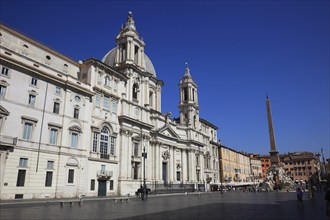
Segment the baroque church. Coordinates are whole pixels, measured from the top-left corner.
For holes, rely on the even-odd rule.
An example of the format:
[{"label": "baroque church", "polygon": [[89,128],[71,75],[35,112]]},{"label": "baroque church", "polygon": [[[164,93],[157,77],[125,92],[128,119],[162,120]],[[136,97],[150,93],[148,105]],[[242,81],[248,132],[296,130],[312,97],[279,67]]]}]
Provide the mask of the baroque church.
[{"label": "baroque church", "polygon": [[161,113],[161,94],[164,83],[158,79],[153,64],[145,52],[145,43],[138,33],[131,13],[130,12],[116,39],[115,46],[100,60],[92,58],[77,62],[4,25],[0,25],[0,130],[0,199],[60,198],[86,196],[114,196],[134,194],[144,180],[152,192],[157,185],[186,184],[203,185],[206,190],[210,189],[210,184],[219,184],[219,145],[217,141],[217,126],[199,117],[198,88],[187,65],[183,72],[179,84],[180,97],[178,118],[171,118],[171,113]]}]

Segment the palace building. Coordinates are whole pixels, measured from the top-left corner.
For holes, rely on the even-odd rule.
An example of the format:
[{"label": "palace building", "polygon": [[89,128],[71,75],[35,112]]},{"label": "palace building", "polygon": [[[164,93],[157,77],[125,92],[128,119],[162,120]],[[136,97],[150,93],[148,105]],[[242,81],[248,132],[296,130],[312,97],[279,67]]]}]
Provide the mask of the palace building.
[{"label": "palace building", "polygon": [[133,194],[143,184],[144,174],[146,183],[151,189],[158,184],[186,184],[203,185],[208,189],[210,184],[219,184],[219,145],[216,140],[218,127],[199,116],[198,91],[197,83],[193,79],[188,66],[182,71],[183,75],[179,82],[180,99],[179,108],[179,118],[171,118],[171,113],[161,113],[161,100],[163,81],[157,78],[155,69],[150,59],[145,52],[145,43],[140,37],[135,27],[133,16],[129,13],[127,20],[116,38],[115,45],[101,60],[91,58],[77,62],[4,25],[0,25],[0,130],[0,199],[60,198],[84,196],[111,196]]}]

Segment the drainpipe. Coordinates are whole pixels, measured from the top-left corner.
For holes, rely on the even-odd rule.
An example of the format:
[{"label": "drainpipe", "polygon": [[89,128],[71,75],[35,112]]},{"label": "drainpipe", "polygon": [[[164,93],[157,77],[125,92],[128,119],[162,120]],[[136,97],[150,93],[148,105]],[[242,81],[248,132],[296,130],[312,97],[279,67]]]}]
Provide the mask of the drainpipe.
[{"label": "drainpipe", "polygon": [[39,139],[37,160],[36,170],[36,174],[38,171],[39,162],[40,152],[41,144],[41,140],[43,129],[44,117],[45,113],[45,109],[47,97],[48,89],[48,81],[46,85],[46,90],[45,94],[44,103],[42,116],[41,127]]},{"label": "drainpipe", "polygon": [[[57,167],[56,180],[55,193],[54,197],[57,198],[57,194],[59,179],[60,160],[61,151],[61,147],[63,142],[63,132],[64,134],[63,127],[62,128],[61,135],[60,141],[61,141],[59,146],[58,153]],[[66,101],[67,92],[65,89],[64,94],[64,102],[63,107],[62,122],[62,126],[65,126],[64,125],[64,121]],[[64,91],[64,88],[63,89]]]}]

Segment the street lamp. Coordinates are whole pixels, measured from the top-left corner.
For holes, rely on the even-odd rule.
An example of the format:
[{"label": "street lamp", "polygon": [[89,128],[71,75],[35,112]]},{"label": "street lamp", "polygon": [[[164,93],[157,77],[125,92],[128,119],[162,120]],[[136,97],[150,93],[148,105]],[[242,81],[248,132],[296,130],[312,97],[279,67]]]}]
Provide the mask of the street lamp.
[{"label": "street lamp", "polygon": [[223,193],[222,190],[222,159],[221,158],[219,159],[220,163],[220,187],[221,195]]},{"label": "street lamp", "polygon": [[147,200],[147,190],[145,176],[145,160],[147,157],[147,153],[145,151],[145,146],[144,144],[142,156],[143,158],[143,187],[142,191],[143,189],[142,196],[142,200]]}]

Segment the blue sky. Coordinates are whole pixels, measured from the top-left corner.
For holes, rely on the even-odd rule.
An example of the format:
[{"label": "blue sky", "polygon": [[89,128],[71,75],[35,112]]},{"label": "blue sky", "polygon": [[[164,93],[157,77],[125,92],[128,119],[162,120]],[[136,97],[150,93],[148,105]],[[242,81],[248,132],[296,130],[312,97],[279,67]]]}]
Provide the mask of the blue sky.
[{"label": "blue sky", "polygon": [[1,22],[75,60],[82,60],[92,57],[100,59],[115,46],[115,39],[121,26],[126,20],[128,11],[132,11],[137,30],[146,42],[146,53],[154,64],[158,78],[165,82],[162,92],[162,112],[172,112],[172,117],[178,117],[179,90],[178,83],[184,73],[185,62],[188,62],[192,76],[198,85],[200,116],[219,127],[218,136],[223,144],[239,151],[267,154],[270,148],[265,99],[267,93],[271,102],[277,149],[281,153],[300,151],[320,152],[323,147],[326,157],[330,157],[329,148],[329,92],[329,1],[160,1],[27,1],[1,1]]}]

